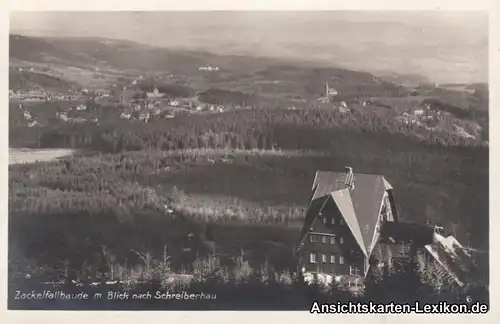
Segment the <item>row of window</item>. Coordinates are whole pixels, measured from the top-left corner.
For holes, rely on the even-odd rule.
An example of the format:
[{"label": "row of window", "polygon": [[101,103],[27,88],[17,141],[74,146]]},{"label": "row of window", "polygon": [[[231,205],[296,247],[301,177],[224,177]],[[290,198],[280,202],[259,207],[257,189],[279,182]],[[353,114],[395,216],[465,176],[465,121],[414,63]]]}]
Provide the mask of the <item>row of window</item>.
[{"label": "row of window", "polygon": [[[310,234],[309,237],[310,242],[312,243],[316,243],[320,242],[326,244],[336,244],[336,236],[334,235],[322,235]],[[339,242],[340,244],[344,244],[344,239],[343,237],[339,237]]]},{"label": "row of window", "polygon": [[[322,263],[329,263],[333,264],[336,263],[337,257],[337,256],[333,255],[331,255],[321,254],[321,259]],[[353,276],[359,276],[360,272],[359,268],[354,266],[350,265],[349,270],[349,274]],[[317,263],[317,257],[316,253],[310,253],[310,263]],[[344,264],[344,257],[342,256],[338,256],[338,261],[339,264]]]},{"label": "row of window", "polygon": [[[332,264],[336,263],[336,261],[337,257],[335,255],[331,255],[330,254],[329,259],[327,254],[322,254],[321,257],[321,262],[324,263],[332,263]],[[316,253],[310,253],[310,263],[317,263],[317,257]],[[344,264],[344,257],[342,256],[338,256],[338,263],[340,264]]]},{"label": "row of window", "polygon": [[[328,224],[328,217],[324,216],[322,218],[324,224]],[[336,223],[336,221],[334,217],[333,217],[331,218],[330,219],[330,224],[335,225]],[[340,225],[344,225],[344,220],[341,218],[339,221],[339,223]]]}]

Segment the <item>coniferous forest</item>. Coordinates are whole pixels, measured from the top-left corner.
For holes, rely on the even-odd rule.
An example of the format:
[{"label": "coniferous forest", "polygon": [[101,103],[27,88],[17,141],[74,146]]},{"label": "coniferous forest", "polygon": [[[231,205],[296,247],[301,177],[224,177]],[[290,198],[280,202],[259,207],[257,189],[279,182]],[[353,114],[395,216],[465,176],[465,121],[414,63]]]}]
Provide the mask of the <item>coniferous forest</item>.
[{"label": "coniferous forest", "polygon": [[[29,165],[9,166],[9,236],[11,265],[23,283],[22,274],[27,273],[41,281],[65,278],[69,280],[106,280],[120,278],[153,278],[160,271],[175,273],[202,271],[199,287],[222,280],[225,284],[217,288],[221,293],[240,289],[251,289],[253,280],[285,289],[307,289],[296,287],[294,251],[308,202],[310,186],[316,169],[342,170],[348,164],[357,172],[382,174],[393,184],[400,216],[403,220],[422,223],[441,224],[462,241],[483,250],[488,250],[488,147],[445,133],[427,132],[367,113],[357,112],[349,115],[318,109],[292,111],[275,109],[260,110],[254,109],[207,116],[180,116],[173,122],[163,120],[134,124],[111,120],[98,125],[84,125],[41,127],[30,133],[11,131],[11,146],[46,148],[70,148],[82,151],[72,158]],[[186,257],[182,251],[190,231],[202,237],[196,256]],[[218,259],[212,260],[203,247],[207,241],[216,243]],[[300,295],[309,300],[308,294],[319,294],[325,298],[336,298],[337,287],[328,292],[310,291]],[[410,275],[400,273],[380,282],[370,294],[397,277]],[[248,272],[245,278],[235,277],[242,267]],[[208,303],[197,308],[227,307]],[[288,307],[305,301],[295,301],[278,307]],[[457,298],[465,293],[461,290],[450,294]],[[415,279],[423,280],[414,265]],[[431,283],[427,296],[434,296]],[[147,288],[136,286],[137,291]]]}]

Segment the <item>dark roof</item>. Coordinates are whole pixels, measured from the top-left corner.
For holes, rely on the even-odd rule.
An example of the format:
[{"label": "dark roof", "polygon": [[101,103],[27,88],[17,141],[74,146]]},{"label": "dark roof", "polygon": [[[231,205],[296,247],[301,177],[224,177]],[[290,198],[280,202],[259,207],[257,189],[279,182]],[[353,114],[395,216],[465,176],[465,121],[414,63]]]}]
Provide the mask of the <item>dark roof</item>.
[{"label": "dark roof", "polygon": [[378,218],[383,196],[386,190],[392,189],[392,187],[384,177],[380,175],[362,174],[354,173],[354,190],[349,190],[345,184],[346,173],[333,172],[329,171],[317,171],[315,177],[313,184],[313,192],[310,206],[306,215],[304,226],[301,235],[301,241],[303,241],[309,228],[313,225],[322,207],[330,199],[336,204],[359,245],[362,251],[367,255],[371,248],[373,235]]},{"label": "dark roof", "polygon": [[465,249],[453,236],[444,237],[434,232],[434,242],[425,246],[425,248],[429,253],[456,281],[461,286],[473,275],[476,268],[475,263],[470,252]]},{"label": "dark roof", "polygon": [[316,199],[311,199],[310,205],[307,211],[303,227],[302,226],[301,236],[300,234],[301,241],[305,238],[306,234],[309,230],[313,224],[314,221],[322,208],[326,201],[329,197],[328,196],[324,196]]}]

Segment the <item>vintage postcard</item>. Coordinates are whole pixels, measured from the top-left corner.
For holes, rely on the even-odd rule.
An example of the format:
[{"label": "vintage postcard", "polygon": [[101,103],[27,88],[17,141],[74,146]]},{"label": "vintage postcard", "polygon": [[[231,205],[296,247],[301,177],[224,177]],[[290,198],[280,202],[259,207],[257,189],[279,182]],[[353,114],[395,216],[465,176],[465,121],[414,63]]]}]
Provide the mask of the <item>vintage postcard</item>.
[{"label": "vintage postcard", "polygon": [[490,141],[489,36],[489,11],[405,10],[188,11],[10,11],[8,43],[8,267],[8,310],[155,310],[298,311],[315,314],[483,314],[490,312],[490,252],[489,145]]}]

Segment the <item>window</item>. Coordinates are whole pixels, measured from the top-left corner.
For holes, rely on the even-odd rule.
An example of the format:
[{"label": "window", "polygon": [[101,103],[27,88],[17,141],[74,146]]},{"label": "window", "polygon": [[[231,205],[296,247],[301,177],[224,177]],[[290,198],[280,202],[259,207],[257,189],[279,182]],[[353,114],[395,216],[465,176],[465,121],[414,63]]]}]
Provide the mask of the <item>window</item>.
[{"label": "window", "polygon": [[350,266],[349,269],[349,274],[352,276],[359,276],[359,268],[354,266]]},{"label": "window", "polygon": [[334,225],[335,223],[335,219],[333,216],[331,219],[331,224]]},{"label": "window", "polygon": [[344,244],[344,238],[342,237],[340,237],[340,241],[339,242],[340,244]]},{"label": "window", "polygon": [[322,239],[322,243],[323,243],[327,244],[328,242],[328,237],[327,236],[323,236]]},{"label": "window", "polygon": [[327,220],[328,221],[326,217],[324,215],[322,218],[324,224],[327,224]]},{"label": "window", "polygon": [[310,234],[310,242],[315,243],[313,242],[318,242],[318,237],[316,235]]},{"label": "window", "polygon": [[330,236],[330,244],[335,244],[335,236]]},{"label": "window", "polygon": [[341,218],[339,223],[340,225],[344,225],[344,220]]},{"label": "window", "polygon": [[335,263],[335,255],[330,255],[330,263]]},{"label": "window", "polygon": [[310,263],[316,263],[316,254],[314,253],[310,253]]},{"label": "window", "polygon": [[322,263],[327,263],[327,255],[326,254],[322,254]]},{"label": "window", "polygon": [[339,256],[339,264],[344,264],[344,257],[343,256]]}]

